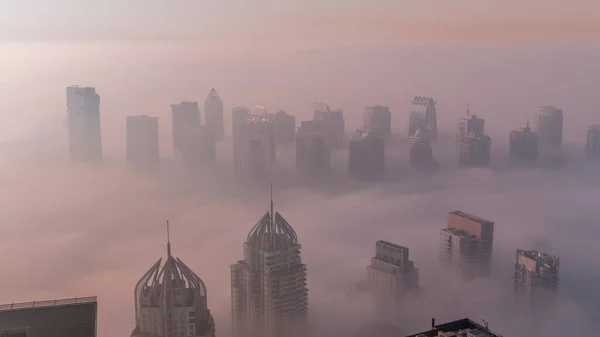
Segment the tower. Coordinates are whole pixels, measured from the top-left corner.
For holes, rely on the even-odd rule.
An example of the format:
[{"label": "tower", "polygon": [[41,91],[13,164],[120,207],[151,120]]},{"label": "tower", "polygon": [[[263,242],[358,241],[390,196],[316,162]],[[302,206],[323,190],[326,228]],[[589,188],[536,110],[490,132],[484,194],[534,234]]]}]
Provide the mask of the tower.
[{"label": "tower", "polygon": [[91,87],[68,86],[66,90],[67,116],[68,126],[69,152],[71,160],[82,162],[97,161],[102,159],[102,147],[101,134],[100,111],[99,107],[100,101],[100,97],[96,92],[95,88]]},{"label": "tower", "polygon": [[212,88],[204,103],[204,112],[205,124],[209,130],[213,133],[215,139],[222,139],[224,135],[223,103],[219,96],[214,88]]},{"label": "tower", "polygon": [[215,326],[213,318],[207,305],[207,292],[204,282],[182,261],[172,255],[167,223],[167,257],[163,266],[161,257],[144,275],[136,285],[134,292],[136,327],[132,333],[131,337],[169,337],[176,336],[215,337]]},{"label": "tower", "polygon": [[528,250],[517,249],[515,262],[514,283],[514,289],[519,298],[528,300],[538,307],[544,307],[551,304],[555,298],[558,290],[560,281],[559,274],[560,261],[558,257],[532,250]]},{"label": "tower", "polygon": [[380,134],[383,137],[388,137],[391,133],[391,115],[389,107],[381,106],[369,106],[371,107],[366,107],[363,113],[363,129]]},{"label": "tower", "polygon": [[303,121],[296,135],[296,166],[298,170],[308,173],[315,173],[327,171],[330,167],[330,150],[326,136],[325,129],[325,125],[323,121]]},{"label": "tower", "polygon": [[278,109],[275,114],[269,114],[269,119],[273,125],[274,131],[274,136],[276,144],[281,144],[290,143],[295,140],[296,122],[295,116],[288,114],[285,110]]},{"label": "tower", "polygon": [[234,143],[234,167],[237,172],[255,178],[265,177],[275,164],[275,145],[273,125],[266,116],[266,113],[260,114],[260,110],[257,106],[254,114],[249,114],[242,124],[238,125],[237,132],[237,137]]},{"label": "tower", "polygon": [[356,179],[365,180],[382,180],[385,172],[385,152],[384,139],[378,134],[371,133],[363,130],[358,130],[356,138],[350,141],[348,164],[349,174]]},{"label": "tower", "polygon": [[411,120],[410,125],[413,125],[412,119],[413,117],[418,118],[422,117],[423,125],[419,125],[413,128],[409,127],[409,137],[419,128],[424,128],[428,129],[432,141],[437,141],[437,125],[436,102],[433,98],[429,97],[419,96],[415,96],[412,101],[411,116]]},{"label": "tower", "polygon": [[469,110],[467,107],[467,116],[458,121],[456,135],[456,144],[459,157],[459,165],[467,167],[483,167],[488,166],[490,162],[491,142],[491,137],[484,134],[484,129],[485,121],[475,115],[471,115]]},{"label": "tower", "polygon": [[538,158],[538,143],[537,134],[531,130],[528,122],[526,127],[510,132],[509,153],[510,159],[514,162],[523,162],[531,164],[535,163]]},{"label": "tower", "polygon": [[597,159],[600,158],[600,124],[596,124],[589,127],[587,132],[586,143],[586,153],[588,157]]},{"label": "tower", "polygon": [[233,333],[235,337],[259,337],[304,336],[306,325],[308,306],[308,290],[306,282],[307,272],[300,255],[301,246],[295,231],[279,212],[274,212],[272,199],[270,210],[256,224],[249,233],[244,244],[244,259],[231,266],[231,288]]},{"label": "tower", "polygon": [[553,106],[542,106],[536,118],[535,132],[536,131],[538,138],[538,143],[540,151],[544,154],[560,150],[562,147],[563,119],[563,110]]},{"label": "tower", "polygon": [[185,101],[178,104],[171,104],[172,116],[172,127],[173,145],[174,153],[177,154],[181,152],[185,140],[189,135],[197,132],[201,125],[200,117],[200,113],[197,102],[187,102]]},{"label": "tower", "polygon": [[427,129],[418,129],[413,135],[409,137],[409,157],[410,163],[415,165],[426,164],[432,163],[434,161],[433,156],[430,140],[430,136]]},{"label": "tower", "polygon": [[328,140],[332,146],[340,144],[344,138],[345,130],[345,123],[344,116],[342,108],[332,109],[326,104],[322,103],[313,103],[313,120],[318,121],[324,121],[327,127],[327,136]]}]

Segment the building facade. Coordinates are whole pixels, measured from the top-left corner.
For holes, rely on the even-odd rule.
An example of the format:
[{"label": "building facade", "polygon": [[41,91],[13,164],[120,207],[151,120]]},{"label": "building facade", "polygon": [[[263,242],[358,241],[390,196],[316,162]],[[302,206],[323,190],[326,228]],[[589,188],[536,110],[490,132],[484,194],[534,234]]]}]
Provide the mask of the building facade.
[{"label": "building facade", "polygon": [[167,242],[167,257],[163,266],[161,257],[136,284],[134,293],[136,326],[131,335],[133,337],[215,337],[215,326],[213,318],[207,305],[207,292],[203,281],[186,265],[178,258],[172,256],[170,242]]},{"label": "building facade", "polygon": [[0,305],[0,336],[23,337],[48,337],[52,336],[69,337],[97,337],[97,321],[98,303],[96,297],[82,297],[84,298],[60,299],[22,303],[16,303]]},{"label": "building facade", "polygon": [[537,134],[531,130],[527,122],[527,126],[518,130],[513,131],[510,133],[509,148],[509,158],[514,162],[522,162],[530,164],[536,163],[538,158],[538,147]]},{"label": "building facade", "polygon": [[456,142],[458,147],[464,140],[473,137],[484,136],[484,131],[485,121],[482,119],[474,115],[470,115],[468,111],[466,117],[460,119],[457,125],[456,138]]},{"label": "building facade", "polygon": [[491,149],[491,137],[485,135],[479,136],[475,136],[472,134],[468,137],[463,139],[458,145],[458,153],[459,165],[465,167],[486,167],[490,165]]},{"label": "building facade", "polygon": [[231,266],[231,291],[233,336],[238,337],[257,337],[306,336],[308,304],[307,272],[301,258],[301,247],[296,233],[289,223],[278,213],[273,211],[273,203],[271,200],[271,210],[264,215],[249,233],[244,244],[244,260],[239,261]]},{"label": "building facade", "polygon": [[330,145],[335,146],[339,145],[343,140],[345,136],[345,123],[343,109],[341,108],[335,109],[331,109],[327,104],[321,103],[313,103],[313,120],[318,121],[324,121],[327,126],[327,137]]},{"label": "building facade", "polygon": [[325,126],[324,121],[303,121],[298,129],[296,137],[296,168],[300,171],[311,174],[329,171],[331,163],[330,150],[326,135]]},{"label": "building facade", "polygon": [[370,106],[365,108],[363,115],[363,129],[380,134],[383,137],[387,137],[391,135],[391,113],[389,107],[381,106]]},{"label": "building facade", "polygon": [[280,144],[293,143],[295,139],[296,127],[296,120],[295,116],[289,114],[283,110],[279,109],[273,114],[269,114],[269,119],[273,125],[274,131],[274,136],[276,144]]},{"label": "building facade", "polygon": [[453,211],[448,214],[447,227],[440,231],[440,259],[442,263],[457,271],[466,279],[489,276],[491,272],[491,265],[493,249],[493,240],[494,222],[466,213],[459,211]]},{"label": "building facade", "polygon": [[75,161],[84,162],[97,161],[102,159],[102,142],[101,135],[100,104],[100,97],[96,92],[95,88],[90,87],[68,86],[66,90],[67,118],[68,126],[69,152],[71,160]]},{"label": "building facade", "polygon": [[429,132],[425,129],[418,129],[413,135],[409,137],[409,160],[411,164],[416,165],[430,164],[430,163],[434,162],[433,153],[431,145]]},{"label": "building facade", "polygon": [[128,164],[150,166],[156,165],[160,161],[159,142],[158,118],[143,115],[137,116],[128,116],[126,122],[126,157]]},{"label": "building facade", "polygon": [[348,168],[350,176],[356,179],[363,180],[379,180],[383,179],[385,172],[385,152],[384,139],[379,135],[365,131],[359,130],[355,139],[351,140],[349,150]]},{"label": "building facade", "polygon": [[200,113],[197,102],[187,102],[185,101],[178,104],[171,104],[172,116],[173,153],[177,154],[181,151],[186,138],[195,133],[200,129],[201,125]]},{"label": "building facade", "polygon": [[514,283],[515,292],[521,296],[525,294],[531,299],[535,301],[553,300],[559,287],[560,278],[559,277],[559,267],[560,261],[558,257],[532,250],[527,250],[517,249],[515,262]]},{"label": "building facade", "polygon": [[539,112],[536,118],[535,130],[538,137],[539,150],[544,154],[547,152],[551,153],[562,149],[563,127],[563,110],[553,106],[544,106],[539,108]]},{"label": "building facade", "polygon": [[596,159],[600,158],[600,124],[596,124],[589,127],[587,132],[586,143],[586,154],[591,158],[596,158]]},{"label": "building facade", "polygon": [[204,103],[204,112],[205,124],[208,129],[212,133],[216,140],[222,139],[224,136],[224,128],[223,105],[223,101],[222,101],[214,88],[212,88]]},{"label": "building facade", "polygon": [[386,298],[400,299],[406,293],[419,287],[419,270],[415,266],[414,262],[409,259],[409,248],[382,240],[376,241],[376,252],[375,256],[371,258],[371,263],[367,268],[368,282],[371,289]]},{"label": "building facade", "polygon": [[234,143],[234,167],[236,172],[255,178],[259,178],[267,176],[275,165],[275,152],[276,146],[274,136],[274,130],[273,125],[265,115],[250,114],[243,123],[238,126],[238,133],[237,138]]},{"label": "building facade", "polygon": [[[412,103],[409,126],[409,137],[413,135],[416,130],[420,128],[426,128],[429,132],[432,141],[436,141],[438,136],[437,129],[437,123],[436,102],[432,97],[419,96],[415,96],[411,102]],[[414,123],[418,123],[413,125],[413,117],[415,118]]]}]

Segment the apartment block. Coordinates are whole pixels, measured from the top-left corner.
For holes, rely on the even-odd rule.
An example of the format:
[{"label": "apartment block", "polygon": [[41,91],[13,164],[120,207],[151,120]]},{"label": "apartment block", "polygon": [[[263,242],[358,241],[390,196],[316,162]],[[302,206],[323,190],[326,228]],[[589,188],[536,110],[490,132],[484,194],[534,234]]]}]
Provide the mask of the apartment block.
[{"label": "apartment block", "polygon": [[414,262],[409,259],[409,248],[382,240],[376,242],[376,251],[375,256],[371,258],[371,264],[367,267],[368,281],[370,287],[378,293],[390,298],[399,298],[406,293],[418,287],[419,283],[419,270],[415,266]]},{"label": "apartment block", "polygon": [[559,287],[560,278],[559,273],[560,261],[558,257],[532,250],[527,250],[517,249],[515,262],[514,283],[515,292],[521,295],[526,294],[531,299],[535,301],[553,300]]}]

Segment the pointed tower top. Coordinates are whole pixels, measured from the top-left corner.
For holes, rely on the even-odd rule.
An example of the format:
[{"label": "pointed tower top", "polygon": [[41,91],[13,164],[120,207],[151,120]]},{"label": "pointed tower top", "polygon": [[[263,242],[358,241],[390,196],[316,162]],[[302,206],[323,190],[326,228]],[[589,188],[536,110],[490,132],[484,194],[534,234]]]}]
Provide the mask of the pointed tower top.
[{"label": "pointed tower top", "polygon": [[170,231],[169,222],[167,219],[166,223],[167,229],[167,250],[168,256],[171,256],[171,252],[170,235]]}]

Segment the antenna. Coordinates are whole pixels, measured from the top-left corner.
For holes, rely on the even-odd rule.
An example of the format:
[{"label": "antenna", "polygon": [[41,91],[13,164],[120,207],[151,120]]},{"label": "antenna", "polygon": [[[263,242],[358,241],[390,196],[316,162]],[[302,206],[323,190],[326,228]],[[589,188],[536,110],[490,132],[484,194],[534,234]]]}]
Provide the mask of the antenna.
[{"label": "antenna", "polygon": [[467,103],[466,108],[466,110],[467,116],[471,116],[470,115],[469,105]]},{"label": "antenna", "polygon": [[271,219],[271,223],[274,224],[274,210],[273,193],[273,184],[271,181],[270,186],[270,205]]},{"label": "antenna", "polygon": [[167,219],[166,223],[167,229],[167,251],[169,256],[171,255],[171,251],[170,236],[170,231],[169,222]]}]

